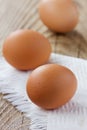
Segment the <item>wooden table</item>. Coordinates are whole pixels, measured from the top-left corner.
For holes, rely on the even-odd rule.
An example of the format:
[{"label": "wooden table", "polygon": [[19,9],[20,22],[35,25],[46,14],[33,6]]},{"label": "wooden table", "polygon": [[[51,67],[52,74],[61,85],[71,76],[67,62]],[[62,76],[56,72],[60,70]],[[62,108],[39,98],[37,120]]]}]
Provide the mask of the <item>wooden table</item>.
[{"label": "wooden table", "polygon": [[[72,32],[64,34],[56,34],[52,32],[45,26],[43,24],[40,20],[39,17],[37,9],[38,2],[39,0],[16,0],[0,0],[0,47],[1,49],[4,40],[8,35],[8,34],[17,29],[21,29],[25,28],[31,29],[31,28],[36,30],[39,32],[40,32],[48,38],[52,46],[53,52],[76,57],[87,59],[87,8],[87,0],[74,0],[76,3],[77,4],[80,15],[80,20],[78,25]],[[29,130],[28,126],[30,122],[29,119],[26,118],[23,113],[20,112],[13,106],[7,101],[3,99],[3,95],[1,93],[0,95],[0,130]]]}]

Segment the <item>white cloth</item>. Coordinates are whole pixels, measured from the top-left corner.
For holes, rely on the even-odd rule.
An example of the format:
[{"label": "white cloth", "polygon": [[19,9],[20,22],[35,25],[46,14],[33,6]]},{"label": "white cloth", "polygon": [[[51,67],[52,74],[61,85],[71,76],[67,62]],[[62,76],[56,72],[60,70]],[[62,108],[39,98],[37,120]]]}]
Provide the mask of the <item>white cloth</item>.
[{"label": "white cloth", "polygon": [[50,59],[49,62],[54,63],[55,63],[66,66],[67,67],[73,71],[76,76],[78,80],[78,88],[76,93],[72,99],[66,104],[58,109],[47,111],[40,108],[35,105],[29,100],[28,100],[26,92],[26,82],[28,77],[31,72],[32,71],[19,71],[12,67],[5,61],[3,57],[0,57],[0,92],[4,93],[2,94],[8,94],[4,96],[7,99],[15,106],[21,111],[25,113],[25,115],[31,119],[32,120],[31,125],[31,130],[86,130],[87,128],[87,61],[85,60],[71,57],[59,55],[57,54],[52,54]]}]

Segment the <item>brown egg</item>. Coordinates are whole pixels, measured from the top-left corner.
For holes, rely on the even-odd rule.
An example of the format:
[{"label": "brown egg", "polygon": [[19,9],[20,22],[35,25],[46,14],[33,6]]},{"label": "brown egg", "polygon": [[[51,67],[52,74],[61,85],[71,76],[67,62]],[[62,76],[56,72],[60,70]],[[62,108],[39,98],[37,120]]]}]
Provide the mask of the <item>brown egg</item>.
[{"label": "brown egg", "polygon": [[51,46],[48,40],[42,35],[35,31],[31,30],[19,30],[17,31],[12,33],[5,41],[3,47],[3,54],[5,58],[8,62],[9,63],[13,66],[18,69],[23,70],[33,69],[41,65],[46,63],[50,55],[51,51]]},{"label": "brown egg", "polygon": [[56,32],[58,32],[63,33],[68,32],[74,29],[78,22],[79,16],[76,4],[71,0],[42,0],[39,5],[39,11],[40,17],[44,24],[50,29]]},{"label": "brown egg", "polygon": [[75,93],[77,86],[77,80],[75,76],[72,71],[71,72],[68,68],[55,64],[48,64],[39,67],[32,72],[28,80],[27,85],[27,93],[32,102],[41,107],[45,109],[54,109],[59,107],[63,105],[71,99]]}]

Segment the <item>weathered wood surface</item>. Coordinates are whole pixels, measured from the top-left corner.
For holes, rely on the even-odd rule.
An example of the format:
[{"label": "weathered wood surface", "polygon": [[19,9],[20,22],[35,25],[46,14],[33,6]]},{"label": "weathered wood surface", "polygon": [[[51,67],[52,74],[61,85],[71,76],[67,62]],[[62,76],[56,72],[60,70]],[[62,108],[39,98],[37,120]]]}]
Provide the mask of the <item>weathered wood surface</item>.
[{"label": "weathered wood surface", "polygon": [[29,123],[30,123],[29,119],[25,118],[23,114],[23,113],[16,111],[18,110],[14,107],[8,102],[4,100],[3,99],[3,95],[0,94],[0,130],[29,130]]},{"label": "weathered wood surface", "polygon": [[[34,29],[40,32],[48,38],[51,43],[53,51],[53,52],[71,56],[87,59],[87,6],[87,0],[74,0],[76,3],[77,4],[80,15],[80,20],[78,25],[72,32],[64,34],[56,34],[52,32],[45,26],[43,24],[40,20],[39,17],[37,10],[38,0],[0,0],[0,49],[2,46],[3,42],[8,35],[9,34],[17,29],[24,29],[22,28]],[[0,130],[29,130],[28,126],[30,121],[26,117],[25,118],[23,113],[17,111],[15,107],[14,107],[9,103],[3,99],[3,95],[1,93],[0,95]],[[1,53],[1,49],[0,51]]]}]

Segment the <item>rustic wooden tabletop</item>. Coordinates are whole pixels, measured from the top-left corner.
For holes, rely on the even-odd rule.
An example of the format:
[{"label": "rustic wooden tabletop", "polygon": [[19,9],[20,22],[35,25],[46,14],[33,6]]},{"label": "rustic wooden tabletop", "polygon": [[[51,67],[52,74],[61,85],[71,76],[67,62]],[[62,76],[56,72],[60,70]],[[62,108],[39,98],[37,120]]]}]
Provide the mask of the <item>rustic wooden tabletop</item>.
[{"label": "rustic wooden tabletop", "polygon": [[[80,18],[78,26],[71,32],[64,34],[56,34],[51,31],[45,26],[43,24],[40,20],[39,17],[37,9],[37,7],[39,0],[16,0],[0,0],[0,49],[1,47],[2,49],[3,42],[8,35],[8,34],[17,29],[23,28],[34,29],[46,36],[49,40],[52,46],[53,52],[76,57],[80,58],[87,59],[87,16],[87,0],[74,0],[76,3],[77,4],[80,16]],[[13,106],[7,101],[3,99],[3,95],[1,93],[0,95],[0,130],[29,130],[28,126],[30,122],[29,119],[26,118],[23,113],[20,112]],[[1,55],[2,55],[1,48],[0,50]]]}]

